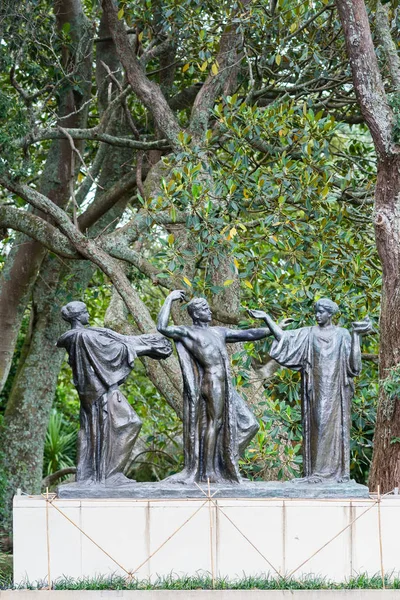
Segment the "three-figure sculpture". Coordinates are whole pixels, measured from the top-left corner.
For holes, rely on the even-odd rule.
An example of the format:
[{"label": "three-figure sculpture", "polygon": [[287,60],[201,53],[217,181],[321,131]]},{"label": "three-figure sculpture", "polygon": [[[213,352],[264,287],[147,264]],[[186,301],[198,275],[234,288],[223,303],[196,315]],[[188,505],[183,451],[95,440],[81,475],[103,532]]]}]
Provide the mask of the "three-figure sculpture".
[{"label": "three-figure sculpture", "polygon": [[85,485],[104,483],[109,486],[131,483],[123,474],[130,463],[133,447],[141,427],[140,419],[117,387],[125,381],[132,369],[136,357],[143,355],[158,359],[167,358],[173,350],[169,338],[174,339],[183,377],[183,434],[184,470],[163,481],[175,484],[192,484],[196,482],[225,483],[240,483],[239,457],[258,430],[257,419],[233,386],[227,344],[260,340],[271,335],[275,338],[268,354],[281,365],[302,372],[303,477],[294,481],[307,483],[346,482],[350,480],[350,446],[351,402],[354,391],[353,378],[361,372],[360,337],[373,331],[369,318],[353,323],[352,332],[332,324],[332,317],[338,310],[336,303],[326,298],[316,301],[315,308],[317,325],[286,331],[264,311],[249,310],[251,317],[265,320],[265,328],[237,329],[210,325],[212,314],[205,298],[193,298],[186,306],[193,325],[169,325],[172,302],[185,300],[184,290],[175,290],[167,297],[158,317],[157,328],[160,334],[125,336],[106,328],[88,327],[89,316],[84,302],[71,302],[62,308],[62,317],[71,324],[71,329],[59,338],[57,345],[66,349],[81,403],[78,449],[77,483]]}]

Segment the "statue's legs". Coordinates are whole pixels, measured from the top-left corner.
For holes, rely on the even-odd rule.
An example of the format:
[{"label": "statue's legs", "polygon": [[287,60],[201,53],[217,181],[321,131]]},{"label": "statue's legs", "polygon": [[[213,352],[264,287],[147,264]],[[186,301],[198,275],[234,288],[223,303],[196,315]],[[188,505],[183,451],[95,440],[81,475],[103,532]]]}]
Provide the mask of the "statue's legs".
[{"label": "statue's legs", "polygon": [[225,397],[225,379],[219,369],[215,369],[204,373],[202,389],[202,394],[206,401],[206,431],[204,441],[204,467],[202,480],[213,482],[219,481],[215,465],[217,440],[222,428],[223,420]]}]

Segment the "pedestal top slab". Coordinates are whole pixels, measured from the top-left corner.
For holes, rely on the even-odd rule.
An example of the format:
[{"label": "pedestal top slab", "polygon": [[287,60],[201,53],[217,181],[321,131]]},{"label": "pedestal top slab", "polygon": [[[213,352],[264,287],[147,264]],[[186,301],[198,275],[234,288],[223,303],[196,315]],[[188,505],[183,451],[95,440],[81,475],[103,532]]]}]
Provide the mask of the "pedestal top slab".
[{"label": "pedestal top slab", "polygon": [[[317,484],[299,483],[291,481],[283,482],[270,481],[266,482],[258,482],[248,481],[238,484],[210,484],[210,491],[212,496],[215,492],[215,498],[309,498],[313,499],[326,498],[369,498],[369,488],[352,480],[346,483],[329,482]],[[196,485],[174,484],[166,482],[134,482],[116,486],[109,486],[102,484],[88,486],[74,483],[59,485],[57,489],[57,494],[59,498],[71,499],[76,498],[121,498],[154,499],[172,498],[181,499],[205,497],[203,492],[207,492],[207,483],[200,484],[201,490]]]}]

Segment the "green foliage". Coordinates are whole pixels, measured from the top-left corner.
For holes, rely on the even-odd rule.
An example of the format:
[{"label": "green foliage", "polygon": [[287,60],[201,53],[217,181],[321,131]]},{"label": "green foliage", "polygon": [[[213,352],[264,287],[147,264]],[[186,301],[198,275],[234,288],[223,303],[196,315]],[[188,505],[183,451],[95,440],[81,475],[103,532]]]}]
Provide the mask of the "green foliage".
[{"label": "green foliage", "polygon": [[395,407],[395,404],[398,400],[400,396],[400,363],[389,369],[385,378],[381,382],[382,387],[386,396],[385,401],[383,405],[384,414],[386,419],[390,420],[393,416]]},{"label": "green foliage", "polygon": [[[207,574],[190,577],[176,577],[172,575],[158,578],[153,582],[146,580],[140,580],[114,575],[107,577],[100,576],[90,579],[84,579],[60,578],[53,583],[52,590],[168,590],[251,590],[255,589],[266,590],[304,590],[357,589],[400,589],[400,582],[399,578],[384,576],[385,586],[380,575],[370,576],[361,573],[342,582],[334,582],[322,577],[311,575],[299,579],[287,578],[276,578],[264,575],[245,577],[232,581],[226,578],[217,578],[214,583],[212,578]],[[13,589],[40,589],[47,588],[47,582],[26,583],[22,588]],[[7,589],[13,586],[9,583],[0,580],[0,589]]]},{"label": "green foliage", "polygon": [[0,174],[4,174],[18,178],[23,175],[27,175],[29,171],[30,163],[27,156],[21,156],[20,149],[15,147],[15,141],[24,137],[28,132],[29,128],[28,117],[26,109],[21,103],[0,91]]},{"label": "green foliage", "polygon": [[13,564],[12,555],[3,553],[2,553],[0,549],[0,590],[9,589],[13,586],[12,582]]},{"label": "green foliage", "polygon": [[148,378],[141,362],[136,360],[134,372],[121,389],[137,413],[143,423],[140,435],[140,440],[145,448],[136,455],[128,476],[140,481],[155,481],[160,480],[175,472],[179,472],[183,467],[182,434],[182,423],[176,414],[160,395]]},{"label": "green foliage", "polygon": [[51,413],[47,432],[45,440],[43,474],[47,475],[75,464],[76,456],[77,428],[65,422],[63,415],[53,409]]}]

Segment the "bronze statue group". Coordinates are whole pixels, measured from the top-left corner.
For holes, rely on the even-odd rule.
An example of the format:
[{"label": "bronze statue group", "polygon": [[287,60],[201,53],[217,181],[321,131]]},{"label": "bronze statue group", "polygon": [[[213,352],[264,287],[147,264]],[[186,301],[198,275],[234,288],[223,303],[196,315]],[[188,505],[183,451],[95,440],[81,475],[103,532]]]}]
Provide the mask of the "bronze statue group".
[{"label": "bronze statue group", "polygon": [[273,337],[269,355],[281,365],[301,372],[302,384],[303,477],[294,481],[306,484],[349,481],[351,405],[354,389],[353,379],[361,372],[360,338],[373,330],[369,318],[353,323],[351,332],[332,323],[332,318],[338,310],[338,304],[324,297],[315,303],[316,325],[285,331],[264,311],[249,310],[250,317],[264,321],[264,328],[236,329],[210,325],[213,316],[205,298],[194,298],[186,306],[193,325],[169,325],[172,302],[185,300],[185,291],[175,289],[166,299],[158,317],[157,326],[159,334],[132,336],[121,335],[109,329],[88,326],[89,317],[86,305],[78,301],[71,302],[62,308],[62,316],[72,327],[58,339],[57,346],[66,349],[80,401],[80,428],[78,443],[77,486],[95,485],[116,486],[133,485],[124,474],[141,427],[140,419],[119,389],[133,368],[135,357],[144,355],[156,359],[165,359],[172,354],[172,345],[168,338],[174,340],[183,376],[183,435],[184,469],[164,480],[168,484],[190,485],[199,482],[240,484],[239,457],[258,430],[258,423],[251,410],[232,384],[227,343],[245,342]]}]

